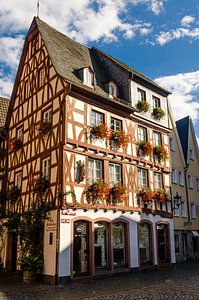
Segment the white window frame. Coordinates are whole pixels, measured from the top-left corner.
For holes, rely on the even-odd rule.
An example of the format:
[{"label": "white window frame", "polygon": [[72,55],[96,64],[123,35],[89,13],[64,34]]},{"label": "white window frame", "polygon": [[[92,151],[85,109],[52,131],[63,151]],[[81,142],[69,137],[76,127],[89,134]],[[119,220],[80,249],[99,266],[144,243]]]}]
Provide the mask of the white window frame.
[{"label": "white window frame", "polygon": [[139,88],[137,88],[138,100],[139,101],[146,101],[146,91],[143,90]]},{"label": "white window frame", "polygon": [[188,186],[189,188],[193,188],[193,177],[190,173],[188,176]]},{"label": "white window frame", "polygon": [[43,122],[47,122],[51,123],[52,121],[52,110],[50,109],[43,112],[42,120]]},{"label": "white window frame", "polygon": [[42,176],[49,180],[50,178],[51,164],[50,157],[48,157],[42,160]]},{"label": "white window frame", "polygon": [[20,127],[16,129],[16,135],[17,139],[21,140],[22,142],[23,140],[23,127]]},{"label": "white window frame", "polygon": [[147,141],[147,128],[146,128],[142,126],[138,126],[137,133],[137,138],[138,142]]},{"label": "white window frame", "polygon": [[197,216],[196,211],[196,204],[195,203],[191,203],[191,217],[192,219],[196,219]]},{"label": "white window frame", "polygon": [[109,166],[109,180],[111,188],[114,184],[121,184],[122,182],[122,166],[119,164],[110,163]]},{"label": "white window frame", "polygon": [[161,103],[160,98],[156,97],[157,96],[152,96],[153,103],[153,107],[156,108],[157,108],[161,107]]},{"label": "white window frame", "polygon": [[154,188],[155,190],[160,189],[162,189],[163,185],[163,181],[162,174],[157,172],[155,172],[154,175]]},{"label": "white window frame", "polygon": [[[88,160],[88,181],[91,185],[91,183],[103,178],[103,162],[101,160],[97,160],[90,158]],[[99,172],[99,175],[96,174]]]},{"label": "white window frame", "polygon": [[111,129],[115,131],[122,130],[122,120],[112,117],[111,118]]},{"label": "white window frame", "polygon": [[88,86],[93,87],[94,77],[93,71],[89,68],[84,68],[83,73],[83,80],[84,84]]},{"label": "white window frame", "polygon": [[180,186],[184,186],[184,173],[180,171],[178,173],[178,181]]},{"label": "white window frame", "polygon": [[172,168],[171,179],[172,183],[178,184],[177,183],[177,172],[175,168]]},{"label": "white window frame", "polygon": [[109,97],[112,98],[117,97],[117,87],[115,83],[113,82],[109,82]]},{"label": "white window frame", "polygon": [[148,187],[148,171],[146,169],[138,168],[137,173],[138,171],[138,189],[142,189],[143,188]]},{"label": "white window frame", "polygon": [[104,122],[104,114],[101,112],[95,110],[91,110],[91,113],[90,126],[93,127],[97,125],[103,124]]},{"label": "white window frame", "polygon": [[153,145],[156,146],[161,146],[162,144],[162,140],[161,133],[154,131],[153,132]]}]

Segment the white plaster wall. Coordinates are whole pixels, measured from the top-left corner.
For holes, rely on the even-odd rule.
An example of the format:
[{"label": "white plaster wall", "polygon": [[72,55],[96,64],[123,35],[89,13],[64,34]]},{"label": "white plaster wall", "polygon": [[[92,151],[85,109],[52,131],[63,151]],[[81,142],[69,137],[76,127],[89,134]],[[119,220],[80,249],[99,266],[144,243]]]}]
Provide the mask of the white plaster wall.
[{"label": "white plaster wall", "polygon": [[117,212],[109,211],[105,212],[101,209],[95,212],[93,209],[86,211],[82,209],[75,210],[77,211],[68,210],[68,213],[75,213],[75,216],[66,215],[66,210],[61,212],[60,219],[60,251],[59,272],[59,276],[71,276],[71,261],[70,257],[71,253],[72,237],[73,239],[71,232],[72,228],[71,221],[75,218],[79,217],[80,219],[85,217],[94,220],[100,218],[106,218],[110,221],[120,218],[125,220],[129,222],[129,233],[130,257],[130,268],[139,267],[138,247],[137,228],[137,223],[141,221],[148,221],[152,222],[153,226],[153,233],[154,263],[157,264],[157,256],[156,233],[156,223],[162,221],[169,223],[170,233],[171,257],[171,262],[175,264],[175,253],[173,233],[173,220],[171,219],[163,218],[158,215],[154,216],[151,214],[148,215],[144,214],[140,215],[137,213],[130,214],[129,212],[122,214],[122,212]]}]

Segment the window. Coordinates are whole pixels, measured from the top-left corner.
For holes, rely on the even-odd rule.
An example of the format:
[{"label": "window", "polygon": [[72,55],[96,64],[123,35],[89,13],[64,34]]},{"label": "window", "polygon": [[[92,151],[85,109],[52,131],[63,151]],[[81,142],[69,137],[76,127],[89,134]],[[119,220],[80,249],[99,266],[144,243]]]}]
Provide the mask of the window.
[{"label": "window", "polygon": [[189,188],[193,188],[193,179],[192,175],[188,175],[188,186]]},{"label": "window", "polygon": [[171,175],[172,183],[177,183],[177,178],[176,169],[172,168],[172,174]]},{"label": "window", "polygon": [[91,183],[96,181],[102,178],[103,178],[103,171],[102,167],[103,165],[101,160],[89,159],[88,160],[88,182]]},{"label": "window", "polygon": [[31,45],[31,54],[34,55],[38,49],[39,47],[38,41],[38,37],[34,37],[36,38],[33,38]]},{"label": "window", "polygon": [[112,82],[110,82],[109,85],[109,96],[112,97],[117,97],[117,86]]},{"label": "window", "polygon": [[138,188],[140,189],[146,187],[148,187],[148,174],[147,170],[139,168],[138,169]]},{"label": "window", "polygon": [[85,68],[84,71],[84,83],[89,86],[93,86],[93,78],[94,78],[92,70],[88,68]]},{"label": "window", "polygon": [[196,187],[199,192],[199,178],[197,178],[196,181]]},{"label": "window", "polygon": [[154,96],[152,96],[153,102],[153,107],[156,108],[160,107],[160,99]]},{"label": "window", "polygon": [[122,129],[122,121],[118,119],[111,117],[111,129],[115,131],[117,131]]},{"label": "window", "polygon": [[198,241],[198,237],[192,237],[193,248],[193,252],[195,253],[199,251],[199,247],[198,244],[199,246]]},{"label": "window", "polygon": [[51,123],[52,121],[52,113],[51,109],[43,112],[42,121],[45,122]]},{"label": "window", "polygon": [[195,203],[191,203],[191,216],[194,220],[196,217],[196,207]]},{"label": "window", "polygon": [[175,244],[175,252],[176,254],[180,254],[180,238],[179,234],[175,234],[174,236]]},{"label": "window", "polygon": [[190,151],[190,160],[194,160],[194,152],[191,148]]},{"label": "window", "polygon": [[21,128],[17,128],[16,135],[17,139],[23,141],[23,127],[19,127]]},{"label": "window", "polygon": [[26,99],[28,98],[28,80],[25,80],[24,85],[24,96],[23,94],[25,100]]},{"label": "window", "polygon": [[94,110],[92,110],[91,113],[91,127],[93,127],[100,124],[104,123],[104,114],[96,111]]},{"label": "window", "polygon": [[137,132],[138,136],[137,139],[138,137],[138,142],[145,141],[147,141],[147,129],[141,126],[138,126],[138,134]]},{"label": "window", "polygon": [[109,174],[110,186],[112,186],[117,183],[121,183],[122,182],[121,169],[121,165],[117,164],[109,164]]},{"label": "window", "polygon": [[170,150],[174,152],[175,150],[175,145],[174,138],[170,138]]},{"label": "window", "polygon": [[186,217],[185,204],[185,202],[183,201],[181,201],[181,215],[182,217]]},{"label": "window", "polygon": [[138,95],[138,101],[146,101],[146,92],[145,91],[140,89],[140,88],[137,89]]},{"label": "window", "polygon": [[160,146],[162,144],[161,141],[161,134],[158,132],[153,132],[153,145],[156,146]]},{"label": "window", "polygon": [[39,69],[38,72],[38,88],[41,88],[44,84],[44,68],[43,67]]},{"label": "window", "polygon": [[184,176],[183,172],[178,171],[180,172],[178,174],[179,185],[184,186]]},{"label": "window", "polygon": [[154,173],[154,187],[157,191],[157,189],[161,189],[162,187],[162,174],[160,173]]},{"label": "window", "polygon": [[21,173],[17,173],[15,177],[15,186],[16,186],[20,189],[21,189],[22,181],[22,173],[20,172]]},{"label": "window", "polygon": [[42,176],[46,178],[46,179],[50,179],[50,158],[47,158],[43,160],[42,163]]}]

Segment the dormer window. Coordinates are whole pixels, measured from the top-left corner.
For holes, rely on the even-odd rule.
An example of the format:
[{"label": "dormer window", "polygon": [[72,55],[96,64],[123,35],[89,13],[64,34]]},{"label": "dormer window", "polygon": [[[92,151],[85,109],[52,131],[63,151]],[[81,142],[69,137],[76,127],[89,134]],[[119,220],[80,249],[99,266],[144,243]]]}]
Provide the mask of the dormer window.
[{"label": "dormer window", "polygon": [[93,86],[94,82],[94,75],[93,71],[89,68],[84,68],[83,79],[84,84],[88,85],[89,86]]},{"label": "dormer window", "polygon": [[109,97],[114,98],[112,97],[117,97],[117,87],[115,83],[111,82],[109,84]]}]

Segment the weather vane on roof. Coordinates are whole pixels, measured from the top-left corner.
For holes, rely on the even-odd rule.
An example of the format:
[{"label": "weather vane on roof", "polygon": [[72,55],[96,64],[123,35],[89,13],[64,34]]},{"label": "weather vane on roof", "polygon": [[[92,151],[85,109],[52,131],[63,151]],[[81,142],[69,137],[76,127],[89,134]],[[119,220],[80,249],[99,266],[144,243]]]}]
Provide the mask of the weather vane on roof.
[{"label": "weather vane on roof", "polygon": [[39,10],[40,2],[41,1],[37,0],[37,16],[39,19]]}]

